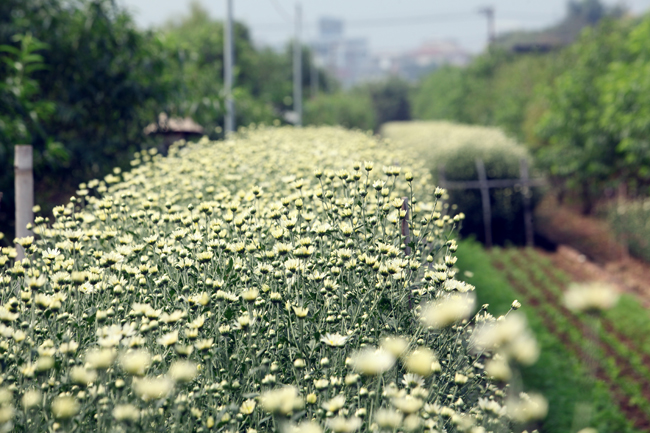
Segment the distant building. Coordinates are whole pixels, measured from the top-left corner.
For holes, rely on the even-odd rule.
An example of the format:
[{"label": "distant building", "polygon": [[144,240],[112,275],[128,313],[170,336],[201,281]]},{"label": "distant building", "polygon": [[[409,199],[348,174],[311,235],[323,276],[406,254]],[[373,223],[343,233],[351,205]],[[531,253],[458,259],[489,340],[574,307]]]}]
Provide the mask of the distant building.
[{"label": "distant building", "polygon": [[378,53],[372,56],[372,61],[373,69],[371,76],[376,79],[388,75],[396,75],[408,81],[415,81],[439,67],[446,65],[465,66],[471,59],[471,55],[456,43],[452,41],[429,41],[422,44],[417,49],[406,51],[394,51]]},{"label": "distant building", "polygon": [[345,38],[344,20],[328,17],[319,18],[318,27],[318,37],[310,44],[315,56],[315,63],[326,70],[338,80],[345,89],[365,81],[379,80],[391,75],[396,75],[408,81],[415,81],[439,67],[445,65],[453,65],[462,66],[468,64],[471,58],[470,54],[454,41],[429,41],[412,50],[384,52],[371,54],[367,38]]},{"label": "distant building", "polygon": [[348,88],[359,82],[368,72],[370,65],[370,57],[367,39],[363,38],[346,38],[344,32],[344,22],[339,19],[327,17],[319,19],[318,27],[319,31],[317,39],[312,42],[311,46],[315,55],[315,60],[318,65],[324,68],[338,80],[342,83],[343,87]]}]

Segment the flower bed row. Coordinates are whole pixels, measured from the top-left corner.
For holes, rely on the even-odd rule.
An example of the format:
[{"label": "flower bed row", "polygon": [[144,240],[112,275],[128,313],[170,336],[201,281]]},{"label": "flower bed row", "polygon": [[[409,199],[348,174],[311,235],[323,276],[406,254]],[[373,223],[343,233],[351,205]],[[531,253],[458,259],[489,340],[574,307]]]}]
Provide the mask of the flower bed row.
[{"label": "flower bed row", "polygon": [[[71,202],[55,209],[55,222],[39,217],[34,230],[37,236],[16,240],[29,258],[17,262],[15,249],[3,249],[0,279],[0,361],[2,365],[0,396],[0,429],[20,431],[293,431],[310,432],[395,431],[502,432],[546,414],[545,400],[500,382],[485,367],[490,364],[511,368],[536,360],[536,343],[523,325],[505,333],[485,308],[474,308],[472,286],[455,280],[453,229],[462,216],[447,215],[442,190],[433,188],[427,170],[369,135],[332,128],[259,128],[249,128],[225,141],[174,146],[166,159],[152,152],[137,152],[130,173],[119,172],[81,185]],[[488,343],[495,333],[500,334],[500,346]]]}]

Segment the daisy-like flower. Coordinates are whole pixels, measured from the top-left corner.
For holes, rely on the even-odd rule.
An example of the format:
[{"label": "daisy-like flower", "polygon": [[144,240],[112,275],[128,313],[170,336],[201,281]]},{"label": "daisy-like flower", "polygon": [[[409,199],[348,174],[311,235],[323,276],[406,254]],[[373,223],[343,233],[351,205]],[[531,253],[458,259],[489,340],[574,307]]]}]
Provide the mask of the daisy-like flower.
[{"label": "daisy-like flower", "polygon": [[403,377],[401,381],[404,385],[410,388],[415,388],[424,386],[424,379],[423,377],[416,374],[410,373],[406,373]]},{"label": "daisy-like flower", "polygon": [[321,337],[321,341],[331,347],[343,347],[346,343],[349,338],[348,336],[343,336],[338,333],[334,334],[329,333]]},{"label": "daisy-like flower", "polygon": [[252,414],[256,406],[256,404],[255,400],[249,399],[247,399],[241,404],[240,409],[240,413],[246,415]]},{"label": "daisy-like flower", "polygon": [[323,409],[324,409],[329,412],[335,412],[342,408],[345,404],[346,399],[344,395],[339,395],[322,404]]},{"label": "daisy-like flower", "polygon": [[157,342],[161,345],[166,346],[170,346],[178,342],[178,330],[176,330],[171,332],[164,335],[157,339]]},{"label": "daisy-like flower", "polygon": [[351,358],[351,364],[353,369],[365,375],[378,375],[390,369],[394,364],[396,359],[391,353],[383,349],[378,349],[366,348],[353,354]]},{"label": "daisy-like flower", "polygon": [[301,318],[305,318],[307,315],[309,311],[309,309],[307,308],[298,307],[294,306],[293,309],[297,317]]}]

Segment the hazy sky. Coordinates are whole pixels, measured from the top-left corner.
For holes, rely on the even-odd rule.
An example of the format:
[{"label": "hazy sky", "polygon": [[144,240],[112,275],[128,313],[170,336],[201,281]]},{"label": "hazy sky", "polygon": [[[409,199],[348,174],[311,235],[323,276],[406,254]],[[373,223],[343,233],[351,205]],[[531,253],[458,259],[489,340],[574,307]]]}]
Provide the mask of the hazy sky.
[{"label": "hazy sky", "polygon": [[[427,40],[443,39],[454,40],[472,52],[478,52],[485,46],[487,34],[486,18],[477,11],[488,4],[494,7],[497,32],[518,29],[537,29],[556,22],[564,16],[567,0],[333,0],[302,0],[303,20],[303,40],[309,40],[315,38],[317,19],[322,16],[340,18],[346,21],[345,34],[350,37],[366,37],[369,41],[372,52],[413,48]],[[245,22],[250,27],[254,40],[259,44],[278,45],[288,40],[293,34],[293,17],[296,0],[233,0],[235,19]],[[187,13],[190,0],[116,0],[133,12],[137,23],[143,28],[162,24],[167,20]],[[625,4],[634,14],[650,10],[650,0],[602,0],[608,5]],[[221,19],[225,16],[226,0],[200,0],[213,17]]]}]

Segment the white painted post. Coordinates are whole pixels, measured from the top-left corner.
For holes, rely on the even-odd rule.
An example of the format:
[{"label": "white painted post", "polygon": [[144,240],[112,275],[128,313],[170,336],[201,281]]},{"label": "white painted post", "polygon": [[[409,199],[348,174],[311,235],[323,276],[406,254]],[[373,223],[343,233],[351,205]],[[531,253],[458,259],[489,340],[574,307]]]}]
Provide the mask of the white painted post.
[{"label": "white painted post", "polygon": [[[31,236],[32,232],[27,229],[27,224],[33,223],[34,190],[33,171],[33,150],[31,145],[15,145],[15,152],[14,166],[15,170],[15,218],[16,238]],[[22,246],[17,246],[18,260],[22,260],[25,256]]]},{"label": "white painted post", "polygon": [[301,34],[301,26],[302,16],[300,3],[297,3],[295,9],[295,29],[293,68],[293,104],[294,110],[297,119],[295,123],[296,126],[302,126],[302,57]]},{"label": "white painted post", "polygon": [[230,133],[235,131],[235,106],[232,91],[234,79],[233,75],[234,55],[233,16],[233,9],[232,0],[227,0],[227,11],[224,29],[224,84],[226,111],[224,126],[226,136]]}]

